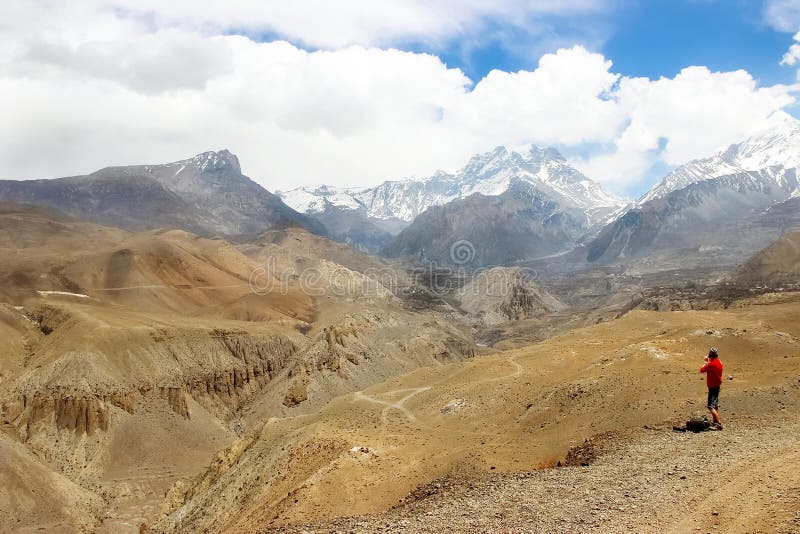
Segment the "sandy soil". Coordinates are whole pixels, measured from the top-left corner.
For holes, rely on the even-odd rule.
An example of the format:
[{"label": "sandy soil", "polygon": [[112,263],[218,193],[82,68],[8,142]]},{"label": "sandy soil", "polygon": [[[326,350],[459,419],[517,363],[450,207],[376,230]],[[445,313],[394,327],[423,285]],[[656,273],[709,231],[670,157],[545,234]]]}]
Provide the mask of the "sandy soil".
[{"label": "sandy soil", "polygon": [[383,514],[343,519],[319,524],[297,524],[264,532],[312,531],[407,532],[475,531],[514,532],[741,532],[786,533],[800,531],[800,431],[800,420],[792,413],[791,419],[774,417],[759,421],[739,421],[722,432],[676,433],[666,427],[643,430],[600,443],[600,457],[587,466],[569,466],[508,475],[471,476],[464,474],[452,475],[426,485],[407,497],[404,503]]},{"label": "sandy soil", "polygon": [[[176,512],[157,525],[160,529],[252,531],[331,517],[376,513],[398,504],[417,488],[454,472],[491,474],[528,472],[564,460],[570,448],[606,432],[626,432],[676,421],[704,405],[705,385],[697,371],[710,344],[719,347],[727,371],[723,397],[726,422],[736,429],[778,410],[789,413],[800,408],[800,390],[797,378],[800,367],[800,301],[766,306],[751,306],[733,310],[697,312],[633,312],[618,320],[581,329],[527,348],[450,365],[424,369],[335,400],[318,413],[297,419],[272,420],[248,438],[248,445],[226,455],[224,462],[208,471],[193,490],[176,499]],[[644,468],[633,462],[632,470]]]}]

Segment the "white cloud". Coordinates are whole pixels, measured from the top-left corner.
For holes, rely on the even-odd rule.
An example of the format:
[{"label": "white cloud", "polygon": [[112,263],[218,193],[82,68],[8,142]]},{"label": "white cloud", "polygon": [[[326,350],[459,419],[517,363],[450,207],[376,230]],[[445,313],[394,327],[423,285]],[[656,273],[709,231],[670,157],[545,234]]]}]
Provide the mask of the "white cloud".
[{"label": "white cloud", "polygon": [[[35,21],[45,25],[44,32],[51,34],[63,34],[71,39],[107,34],[108,30],[140,26],[152,29],[181,28],[214,34],[234,29],[238,32],[253,35],[270,34],[311,47],[334,49],[354,44],[383,47],[409,41],[430,43],[441,42],[457,36],[470,36],[495,22],[534,31],[544,17],[562,17],[585,14],[596,14],[606,11],[614,0],[492,0],[378,0],[292,0],[230,0],[223,2],[200,0],[83,0],[72,2],[49,2],[41,0],[3,0],[8,27],[19,26],[19,21]],[[102,28],[91,23],[104,18]]]},{"label": "white cloud", "polygon": [[172,89],[190,88],[201,89],[211,78],[231,73],[232,53],[223,41],[208,39],[178,30],[164,30],[152,34],[138,35],[124,41],[120,40],[90,41],[74,46],[40,40],[30,43],[25,52],[24,63],[31,74],[34,69],[52,69],[65,72],[60,74],[107,79],[117,81],[136,90],[155,92]]},{"label": "white cloud", "polygon": [[[800,61],[800,31],[793,37],[796,43],[790,46],[789,50],[784,54],[780,63],[782,65],[794,66],[796,64]],[[800,70],[798,73],[798,79],[800,82]]]},{"label": "white cloud", "polygon": [[543,55],[536,70],[512,73],[495,70],[491,72],[468,93],[448,106],[447,122],[455,128],[481,133],[481,137],[502,139],[504,143],[516,145],[534,140],[544,144],[571,144],[606,141],[612,138],[624,119],[617,104],[608,97],[620,76],[610,72],[611,62],[599,54],[592,54],[580,46]]},{"label": "white cloud", "polygon": [[[693,66],[668,79],[627,78],[614,72],[611,60],[578,46],[543,55],[536,70],[515,72],[494,71],[474,84],[459,69],[449,68],[435,55],[359,46],[309,52],[287,42],[258,43],[241,35],[220,35],[206,26],[218,15],[220,26],[268,16],[289,24],[293,17],[255,12],[253,3],[225,4],[230,13],[212,5],[193,24],[169,24],[188,13],[188,3],[168,2],[160,12],[150,0],[115,4],[120,9],[151,10],[150,17],[118,16],[98,0],[58,4],[58,17],[43,15],[41,3],[9,1],[10,15],[30,21],[43,16],[39,31],[26,33],[34,25],[12,24],[0,16],[0,100],[9,103],[0,118],[0,152],[5,178],[49,177],[85,173],[110,164],[158,163],[183,158],[208,149],[229,148],[239,155],[245,172],[272,190],[321,183],[357,185],[410,175],[426,176],[437,168],[455,169],[475,152],[502,144],[515,146],[527,143],[604,147],[600,154],[574,160],[589,174],[619,191],[642,180],[654,163],[678,164],[734,141],[793,99],[787,86],[761,87],[744,71],[717,73]],[[390,10],[435,10],[413,25],[414,16],[399,17],[394,33],[444,35],[461,30],[482,13],[483,2],[465,2],[464,12],[447,17],[446,3],[398,2]],[[597,2],[553,2],[538,3],[539,9],[597,9]],[[369,7],[362,23],[351,8],[354,27],[379,28]],[[492,15],[505,8],[512,17],[520,2],[499,2]],[[369,43],[375,30],[358,37]]]},{"label": "white cloud", "polygon": [[764,15],[768,24],[779,31],[790,32],[795,32],[800,30],[800,4],[795,0],[766,0],[764,10]]}]

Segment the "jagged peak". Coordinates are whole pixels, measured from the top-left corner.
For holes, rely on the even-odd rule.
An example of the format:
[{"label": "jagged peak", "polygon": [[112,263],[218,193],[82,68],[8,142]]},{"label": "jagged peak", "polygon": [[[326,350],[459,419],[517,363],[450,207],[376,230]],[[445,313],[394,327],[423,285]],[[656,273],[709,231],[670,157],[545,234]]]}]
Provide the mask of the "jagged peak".
[{"label": "jagged peak", "polygon": [[216,151],[209,151],[199,154],[188,160],[198,170],[203,172],[219,170],[229,168],[240,174],[241,170],[238,157],[226,149]]}]

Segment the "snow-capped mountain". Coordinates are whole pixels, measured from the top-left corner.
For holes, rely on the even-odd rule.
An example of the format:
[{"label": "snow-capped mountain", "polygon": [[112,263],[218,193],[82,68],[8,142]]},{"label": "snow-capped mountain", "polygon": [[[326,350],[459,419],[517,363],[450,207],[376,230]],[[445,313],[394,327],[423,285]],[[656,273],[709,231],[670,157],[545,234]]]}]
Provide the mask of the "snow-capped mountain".
[{"label": "snow-capped mountain", "polygon": [[[734,144],[718,151],[709,157],[692,161],[675,169],[664,178],[638,201],[639,206],[654,199],[663,197],[696,182],[734,174],[768,169],[772,167],[793,168],[800,166],[800,122],[784,112],[776,112],[765,127],[740,143]],[[781,175],[777,170],[772,172],[776,177]],[[795,191],[793,196],[800,196],[800,191]]]},{"label": "snow-capped mountain", "polygon": [[[608,263],[624,263],[642,257],[657,258],[671,255],[683,269],[695,261],[710,261],[717,266],[738,263],[742,258],[767,245],[795,226],[798,213],[796,206],[799,199],[791,197],[800,187],[797,167],[787,168],[778,165],[755,171],[745,171],[696,181],[686,186],[635,206],[599,232],[586,246],[587,260]],[[710,257],[707,251],[714,251]]]},{"label": "snow-capped mountain", "polygon": [[397,219],[409,222],[430,207],[440,205],[478,193],[489,196],[496,196],[507,192],[514,182],[521,181],[530,183],[562,201],[583,211],[590,227],[626,203],[622,200],[609,194],[597,184],[569,165],[556,149],[532,146],[525,154],[499,147],[492,151],[474,156],[463,168],[453,174],[440,171],[423,180],[411,179],[385,182],[373,188],[337,188],[326,186],[296,189],[279,194],[288,205],[301,212],[320,213],[331,207],[361,210],[369,217],[377,219]]},{"label": "snow-capped mountain", "polygon": [[[555,149],[543,149],[533,146],[524,154],[500,147],[491,152],[474,156],[467,165],[454,175],[439,175],[428,180],[427,184],[436,183],[449,195],[450,201],[428,208],[383,248],[383,253],[390,256],[416,256],[445,265],[454,264],[471,267],[481,267],[512,264],[566,252],[599,229],[607,217],[623,205],[624,201],[607,193],[597,184],[569,165]],[[469,262],[461,262],[463,258],[454,256],[453,249],[463,242],[468,242]]]}]

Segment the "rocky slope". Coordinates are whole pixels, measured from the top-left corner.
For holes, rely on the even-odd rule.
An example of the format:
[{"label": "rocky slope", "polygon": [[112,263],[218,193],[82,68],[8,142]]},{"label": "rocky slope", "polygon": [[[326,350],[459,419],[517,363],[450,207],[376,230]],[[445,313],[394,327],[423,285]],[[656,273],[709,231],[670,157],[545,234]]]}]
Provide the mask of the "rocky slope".
[{"label": "rocky slope", "polygon": [[145,165],[105,168],[88,175],[48,180],[0,181],[0,201],[29,203],[54,208],[81,219],[133,230],[152,229],[162,227],[182,229],[203,235],[222,236],[253,235],[274,227],[299,226],[320,233],[326,232],[320,223],[288,207],[277,197],[242,174],[238,158],[225,149],[218,152],[206,152],[189,159],[161,165]]},{"label": "rocky slope", "polygon": [[[238,248],[222,240],[201,238],[180,230],[135,233],[74,220],[65,215],[26,206],[5,205],[0,214],[0,253],[9,260],[0,265],[0,329],[0,416],[2,435],[37,461],[53,481],[52,495],[30,481],[45,499],[64,503],[64,512],[50,514],[26,503],[4,512],[18,528],[45,526],[48,521],[62,521],[76,528],[102,521],[102,529],[134,529],[154,511],[155,502],[175,479],[193,475],[210,461],[215,451],[229,444],[247,428],[271,418],[312,412],[334,397],[417,368],[470,358],[475,349],[467,334],[433,314],[407,310],[379,278],[386,262],[296,228],[265,233],[257,243]],[[75,493],[76,504],[58,493],[72,482],[90,493]],[[71,510],[82,507],[87,515],[79,521]]]},{"label": "rocky slope", "polygon": [[67,532],[72,531],[92,531],[99,522],[103,503],[100,496],[82,487],[54,471],[47,465],[38,459],[21,444],[0,432],[0,501],[3,505],[0,509],[0,527],[4,530],[21,532],[23,528],[33,524],[41,525],[42,530]]},{"label": "rocky slope", "polygon": [[533,273],[517,268],[496,267],[478,273],[452,294],[458,301],[461,309],[480,318],[485,325],[496,325],[525,319],[548,313],[565,309],[565,305],[534,282]]},{"label": "rocky slope", "polygon": [[[412,492],[395,508],[383,514],[264,529],[268,532],[320,531],[349,532],[371,531],[409,533],[451,530],[470,531],[559,533],[580,532],[638,532],[649,533],[702,531],[794,533],[800,528],[800,494],[795,490],[800,482],[800,473],[786,471],[785,466],[800,463],[797,435],[800,431],[796,418],[787,413],[785,418],[766,415],[755,423],[741,419],[729,431],[698,434],[669,432],[669,425],[655,425],[624,435],[602,436],[577,446],[573,450],[584,455],[576,464],[568,461],[561,468],[477,477],[462,473],[439,479]],[[709,497],[706,485],[709,469],[726,489]],[[725,455],[708,454],[712,450],[725,450]],[[758,446],[768,441],[768,448]]]},{"label": "rocky slope", "polygon": [[[797,169],[778,166],[759,171],[751,171],[705,179],[643,203],[629,210],[602,230],[585,248],[587,261],[592,262],[628,262],[636,258],[670,250],[683,254],[687,249],[700,257],[704,254],[711,260],[731,265],[738,263],[742,255],[749,255],[777,239],[792,221],[775,213],[783,209],[791,215],[794,205],[792,196],[799,186]],[[684,264],[703,260],[684,256]]]},{"label": "rocky slope", "polygon": [[547,192],[526,181],[512,182],[507,191],[497,196],[486,196],[479,194],[428,209],[383,249],[385,254],[396,257],[409,256],[443,265],[472,268],[510,264],[566,251],[576,245],[589,229],[587,215],[579,208],[564,201],[560,202]]},{"label": "rocky slope", "polygon": [[764,249],[755,254],[732,273],[728,280],[734,283],[750,287],[755,286],[781,287],[786,285],[800,287],[800,231],[795,231],[784,236]]},{"label": "rocky slope", "polygon": [[593,262],[628,264],[647,269],[669,269],[716,264],[726,266],[738,264],[743,256],[747,256],[764,247],[787,232],[800,227],[800,182],[797,175],[800,162],[800,122],[783,112],[775,113],[763,128],[741,142],[725,148],[706,158],[696,160],[679,167],[665,177],[633,205],[623,211],[570,259],[575,260],[581,256]]}]

